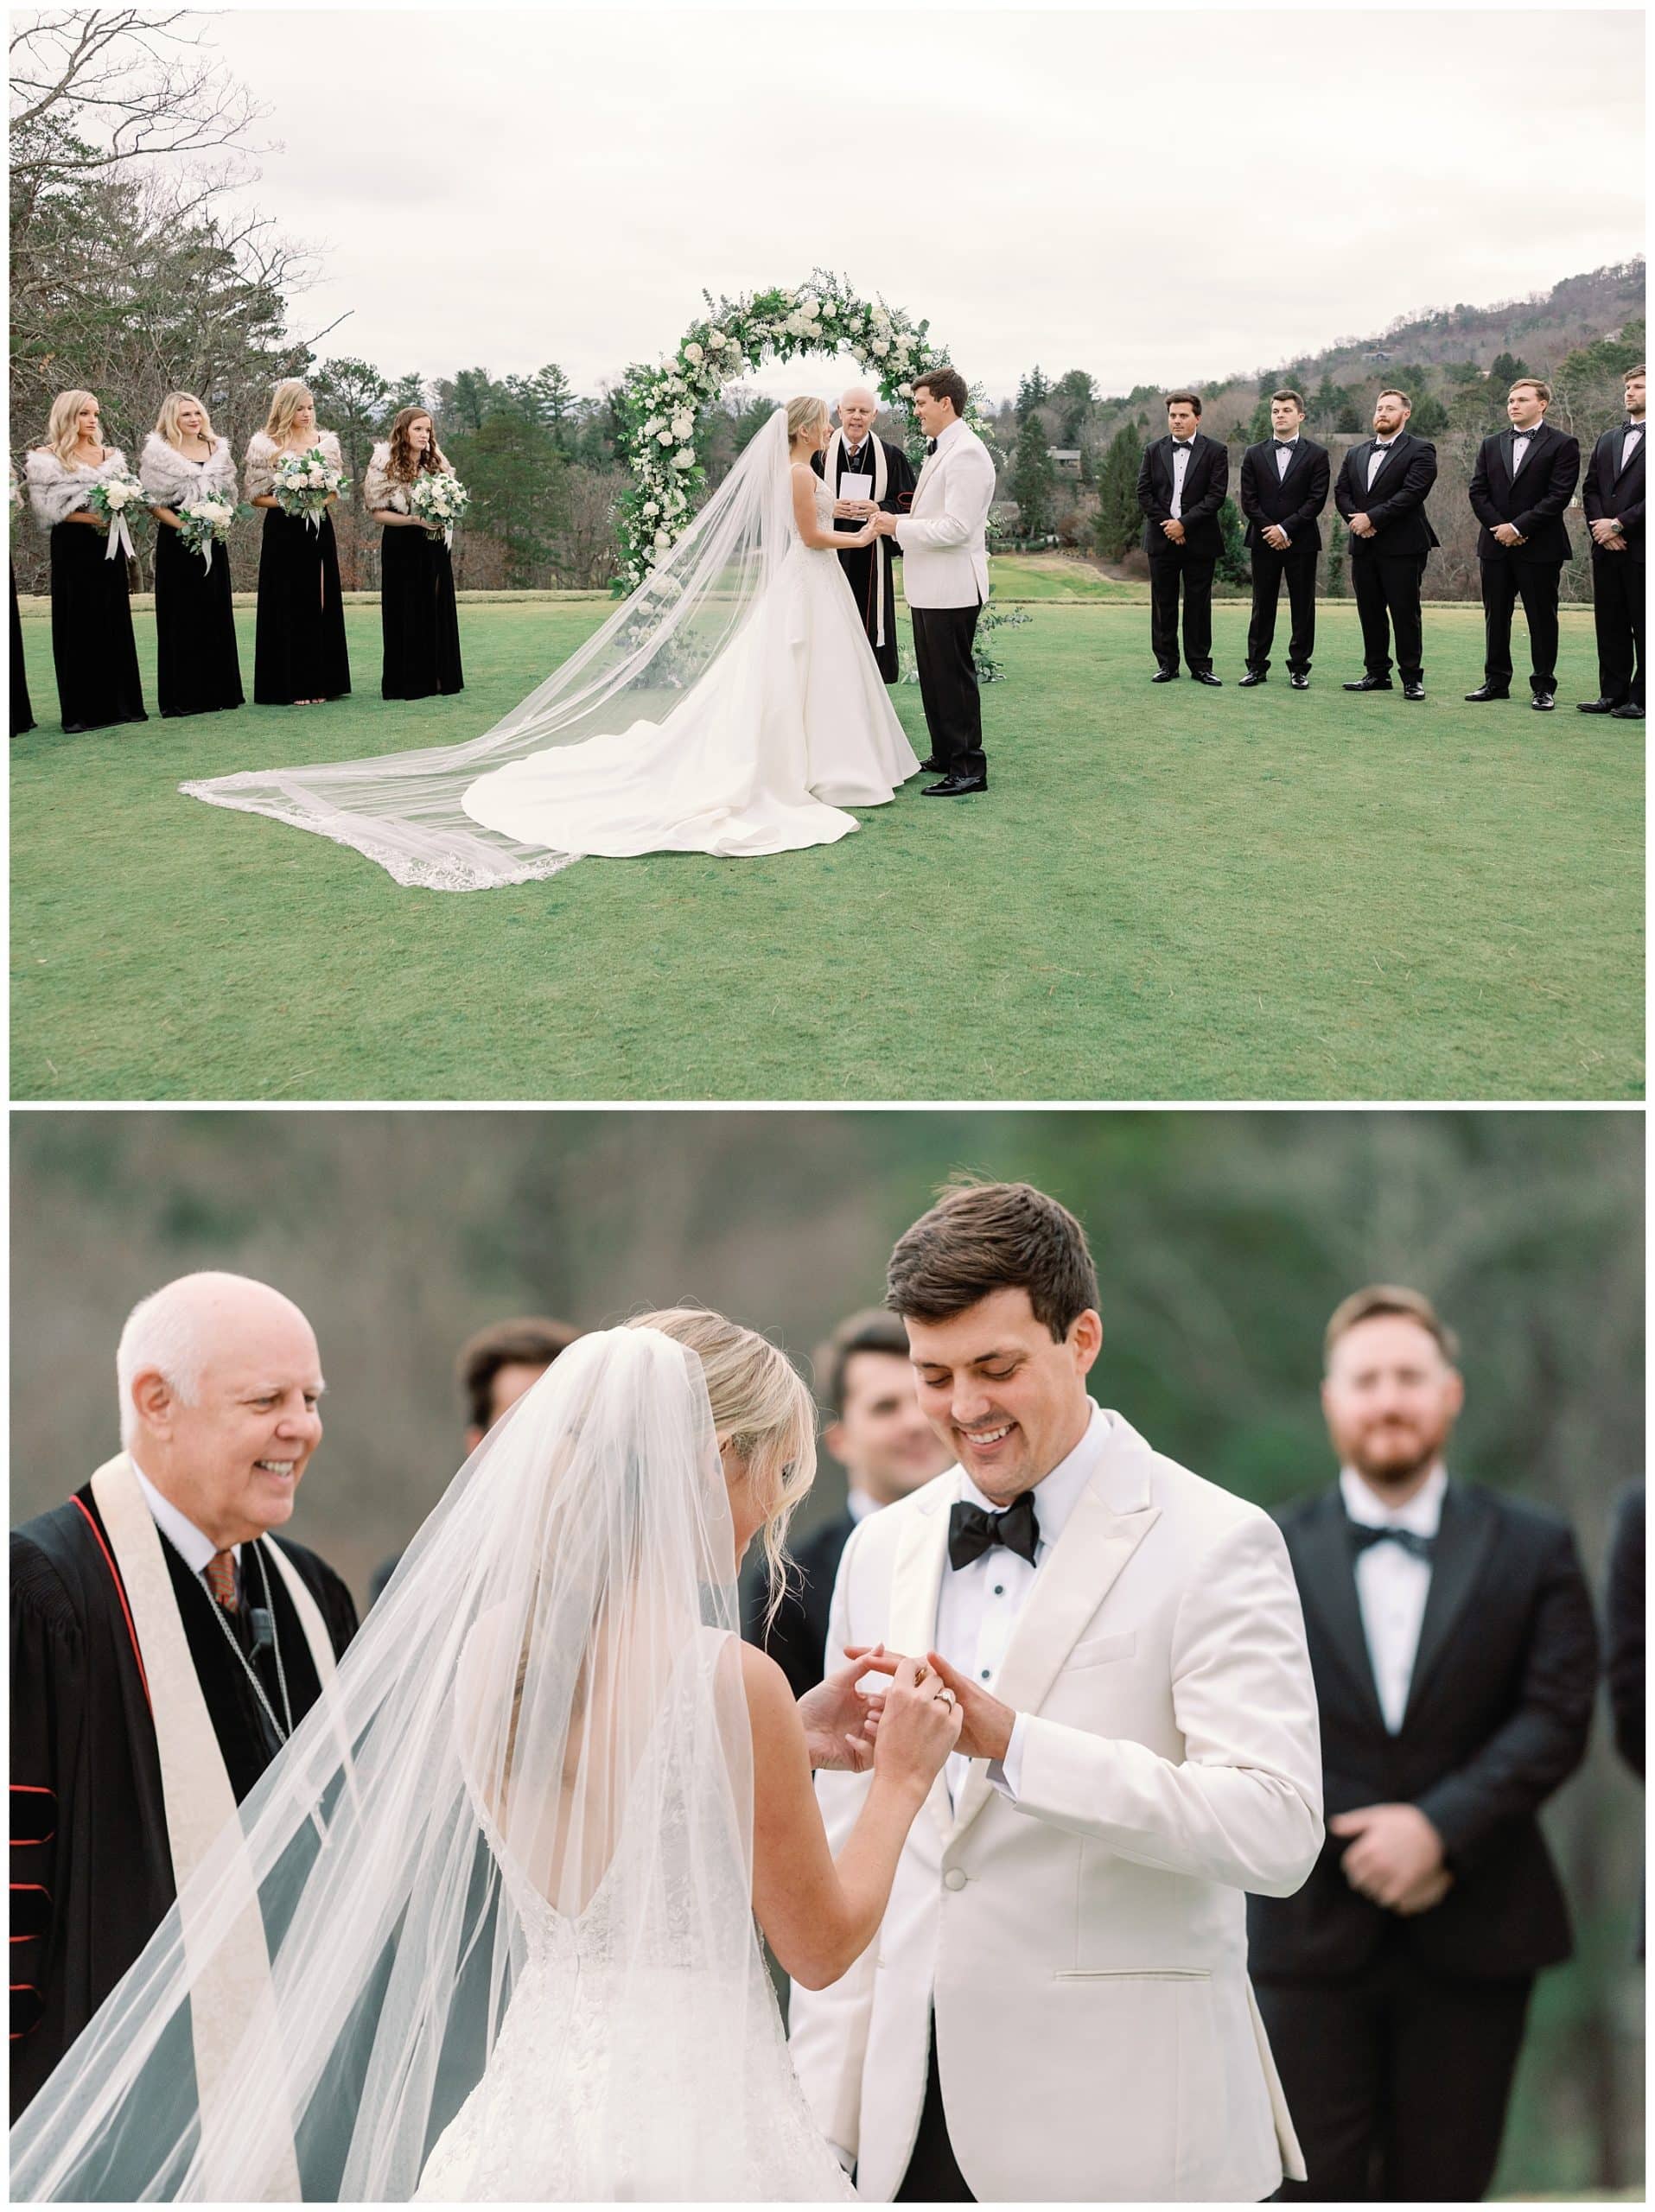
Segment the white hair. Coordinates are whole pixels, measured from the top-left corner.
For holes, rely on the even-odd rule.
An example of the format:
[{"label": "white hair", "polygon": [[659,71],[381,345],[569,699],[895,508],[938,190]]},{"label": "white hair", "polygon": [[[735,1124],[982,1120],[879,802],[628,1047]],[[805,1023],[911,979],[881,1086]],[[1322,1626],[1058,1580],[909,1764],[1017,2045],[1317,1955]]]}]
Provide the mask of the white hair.
[{"label": "white hair", "polygon": [[877,396],[869,386],[863,385],[850,386],[840,394],[839,404],[842,408],[846,402],[854,399],[860,399],[865,402],[877,413],[879,403]]},{"label": "white hair", "polygon": [[207,1355],[207,1319],[214,1293],[231,1287],[256,1288],[279,1296],[254,1279],[222,1271],[202,1270],[174,1280],[138,1302],[128,1315],[118,1346],[116,1362],[122,1446],[128,1449],[138,1435],[140,1423],[130,1390],[137,1376],[150,1370],[158,1373],[186,1406],[196,1403]]}]

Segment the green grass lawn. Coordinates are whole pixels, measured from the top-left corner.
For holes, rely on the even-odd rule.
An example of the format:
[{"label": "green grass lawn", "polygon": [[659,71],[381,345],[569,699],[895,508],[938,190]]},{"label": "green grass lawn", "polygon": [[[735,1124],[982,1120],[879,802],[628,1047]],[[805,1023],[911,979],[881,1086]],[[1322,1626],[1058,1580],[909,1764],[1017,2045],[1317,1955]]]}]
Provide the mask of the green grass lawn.
[{"label": "green grass lawn", "polygon": [[[461,607],[468,690],[456,699],[390,706],[378,698],[378,609],[347,608],[356,698],[316,709],[258,709],[69,738],[51,721],[12,746],[13,1096],[26,1100],[536,1100],[1633,1099],[1641,1095],[1642,729],[1572,712],[1595,689],[1589,613],[1564,613],[1561,710],[1461,703],[1481,672],[1477,610],[1427,609],[1427,703],[1338,690],[1360,667],[1353,611],[1324,605],[1314,689],[1238,691],[1246,611],[1220,605],[1214,619],[1221,690],[1151,685],[1145,608],[1052,601],[996,638],[1009,677],[983,694],[992,787],[984,798],[933,803],[913,783],[841,844],[768,859],[586,860],[549,882],[466,895],[404,891],[363,856],[280,824],[181,798],[180,779],[457,740],[488,727],[603,616],[604,603],[525,601]],[[36,714],[55,716],[47,623],[24,622]],[[900,688],[898,709],[924,751],[918,690]],[[139,641],[152,700],[153,620],[140,614]],[[240,610],[244,672],[251,672],[251,609]]]}]

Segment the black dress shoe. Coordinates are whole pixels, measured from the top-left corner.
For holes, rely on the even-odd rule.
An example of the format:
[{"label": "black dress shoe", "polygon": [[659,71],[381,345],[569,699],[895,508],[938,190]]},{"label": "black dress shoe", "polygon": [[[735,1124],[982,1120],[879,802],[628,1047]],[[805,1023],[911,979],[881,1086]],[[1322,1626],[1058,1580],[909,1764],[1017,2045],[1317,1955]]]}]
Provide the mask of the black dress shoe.
[{"label": "black dress shoe", "polygon": [[1404,683],[1403,694],[1404,699],[1410,701],[1421,701],[1426,697],[1425,688],[1422,679]]},{"label": "black dress shoe", "polygon": [[1295,672],[1290,675],[1290,686],[1295,689],[1309,689],[1309,678],[1308,673]]},{"label": "black dress shoe", "polygon": [[1484,702],[1509,701],[1511,695],[1508,689],[1497,689],[1486,683],[1464,696],[1467,702]]},{"label": "black dress shoe", "polygon": [[1626,720],[1643,720],[1645,716],[1645,711],[1643,705],[1629,702],[1615,708],[1613,711],[1613,718]]},{"label": "black dress shoe", "polygon": [[1264,683],[1268,679],[1266,671],[1249,670],[1239,681],[1238,688],[1250,688]]},{"label": "black dress shoe", "polygon": [[1365,675],[1360,679],[1344,683],[1342,687],[1346,692],[1358,693],[1379,690],[1389,690],[1394,688],[1391,677],[1378,677]]},{"label": "black dress shoe", "polygon": [[920,772],[940,775],[945,775],[948,772],[944,763],[933,757],[928,756],[919,763]]},{"label": "black dress shoe", "polygon": [[1599,715],[1614,714],[1622,702],[1613,699],[1605,695],[1591,702],[1577,703],[1577,711],[1586,714]]},{"label": "black dress shoe", "polygon": [[986,791],[987,785],[986,778],[970,779],[950,775],[937,784],[924,787],[923,795],[954,797]]},{"label": "black dress shoe", "polygon": [[1192,671],[1193,679],[1202,684],[1220,689],[1223,682],[1210,670],[1198,670]]},{"label": "black dress shoe", "polygon": [[1160,669],[1150,680],[1157,684],[1179,679],[1180,671],[1176,670]]},{"label": "black dress shoe", "polygon": [[1531,702],[1532,710],[1550,712],[1555,710],[1555,696],[1550,690],[1535,693]]}]

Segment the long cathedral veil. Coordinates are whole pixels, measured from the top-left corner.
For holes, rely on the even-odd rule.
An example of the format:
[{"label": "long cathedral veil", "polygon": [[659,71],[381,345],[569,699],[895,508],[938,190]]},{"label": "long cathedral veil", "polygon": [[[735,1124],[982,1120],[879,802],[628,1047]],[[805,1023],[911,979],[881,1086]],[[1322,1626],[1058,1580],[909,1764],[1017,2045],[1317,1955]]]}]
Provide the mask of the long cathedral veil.
[{"label": "long cathedral veil", "polygon": [[[642,2195],[748,2195],[764,2112],[786,2051],[751,1921],[751,1747],[741,1675],[731,1522],[704,1382],[694,1354],[647,1325],[595,1333],[577,1342],[485,1439],[419,1534],[324,1694],[119,1984],[11,2133],[11,2194],[22,2200],[407,2200],[441,2133],[474,2089],[467,2126],[484,2146],[538,2125],[562,2148],[649,2143]],[[521,2077],[500,2047],[515,1993],[545,2034]],[[575,2158],[569,2192],[627,2194]],[[686,2176],[692,2192],[647,2183]]]},{"label": "long cathedral veil", "polygon": [[793,542],[786,406],[773,414],[684,535],[602,626],[519,705],[485,734],[460,744],[337,763],[237,773],[181,785],[183,792],[220,806],[264,814],[354,848],[380,863],[399,883],[442,890],[468,890],[539,879],[557,873],[574,859],[484,829],[463,812],[461,795],[479,776],[539,749],[624,731],[640,720],[657,721],[690,694],[744,627]]}]

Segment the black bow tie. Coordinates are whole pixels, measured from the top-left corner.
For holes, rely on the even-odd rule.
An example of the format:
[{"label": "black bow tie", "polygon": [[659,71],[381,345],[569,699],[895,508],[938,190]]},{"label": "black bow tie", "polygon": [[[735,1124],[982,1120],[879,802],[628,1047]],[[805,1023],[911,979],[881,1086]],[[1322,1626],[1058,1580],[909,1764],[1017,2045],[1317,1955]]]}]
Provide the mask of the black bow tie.
[{"label": "black bow tie", "polygon": [[950,1510],[949,1554],[951,1567],[958,1571],[997,1545],[1012,1550],[1034,1565],[1039,1530],[1033,1491],[1026,1491],[1004,1511],[989,1512],[968,1501],[957,1502]]},{"label": "black bow tie", "polygon": [[934,454],[937,450],[938,442],[934,437],[926,441],[926,452],[928,456]]},{"label": "black bow tie", "polygon": [[1380,439],[1376,437],[1374,443],[1375,449],[1382,451],[1389,450],[1395,442],[1395,439],[1386,440]]},{"label": "black bow tie", "polygon": [[1290,453],[1295,450],[1296,441],[1289,441],[1272,440],[1275,451]]},{"label": "black bow tie", "polygon": [[1525,428],[1512,427],[1512,435],[1514,438],[1522,437],[1529,437],[1537,434],[1540,424]]},{"label": "black bow tie", "polygon": [[1174,439],[1173,442],[1176,450],[1182,450],[1187,452],[1193,451],[1194,441],[1181,441]]},{"label": "black bow tie", "polygon": [[1641,431],[1645,426],[1643,423],[1628,419],[1622,426],[1623,431],[1630,432],[1634,431]]},{"label": "black bow tie", "polygon": [[1432,1559],[1435,1539],[1399,1526],[1367,1526],[1353,1522],[1351,1526],[1352,1541],[1354,1551],[1359,1555],[1375,1544],[1384,1541],[1394,1541],[1409,1554],[1429,1564]]}]

